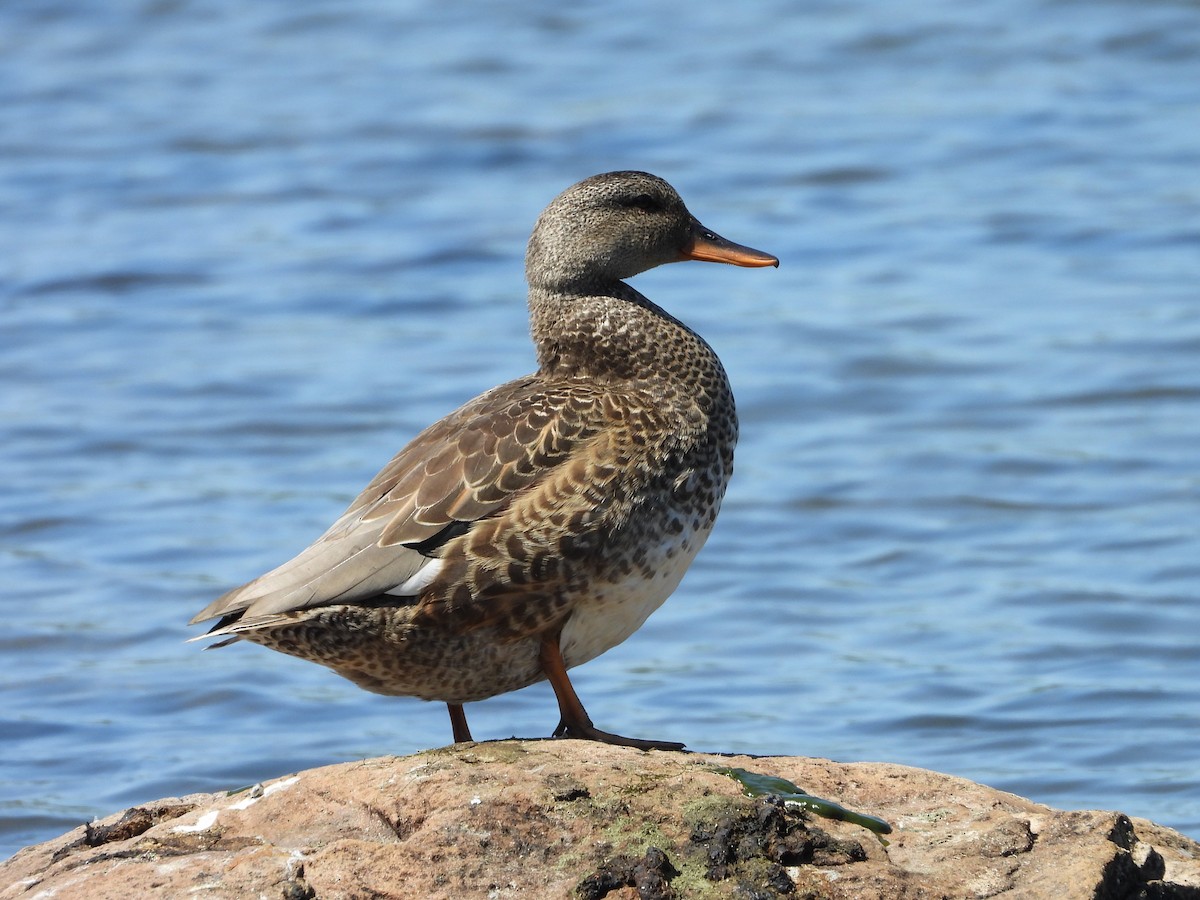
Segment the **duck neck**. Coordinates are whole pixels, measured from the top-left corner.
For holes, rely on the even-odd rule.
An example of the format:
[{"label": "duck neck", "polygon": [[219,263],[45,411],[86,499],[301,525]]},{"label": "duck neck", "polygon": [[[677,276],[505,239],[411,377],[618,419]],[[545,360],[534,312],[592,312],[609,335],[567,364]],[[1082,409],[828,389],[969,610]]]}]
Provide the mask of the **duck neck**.
[{"label": "duck neck", "polygon": [[631,381],[690,381],[694,379],[710,380],[715,370],[724,382],[724,373],[714,352],[697,334],[622,281],[615,281],[601,287],[595,285],[578,292],[534,286],[530,290],[531,329],[541,373],[558,376]]}]

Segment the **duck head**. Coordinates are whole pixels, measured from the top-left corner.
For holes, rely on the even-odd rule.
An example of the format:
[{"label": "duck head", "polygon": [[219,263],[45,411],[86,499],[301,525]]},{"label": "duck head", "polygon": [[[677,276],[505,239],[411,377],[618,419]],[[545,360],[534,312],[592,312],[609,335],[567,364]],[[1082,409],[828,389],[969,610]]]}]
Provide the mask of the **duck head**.
[{"label": "duck head", "polygon": [[659,265],[686,260],[700,260],[752,267],[779,266],[776,256],[728,241],[702,225],[689,211],[678,194],[665,180],[644,172],[622,171],[595,175],[566,189],[540,214],[527,248],[526,277],[533,287],[572,293],[590,290],[622,280]]}]

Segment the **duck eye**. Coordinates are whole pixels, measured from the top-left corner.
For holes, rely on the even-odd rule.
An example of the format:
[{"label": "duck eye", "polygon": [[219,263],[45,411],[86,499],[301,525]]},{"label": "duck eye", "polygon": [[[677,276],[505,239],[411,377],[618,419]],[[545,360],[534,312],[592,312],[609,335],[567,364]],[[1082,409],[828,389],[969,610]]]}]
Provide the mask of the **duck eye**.
[{"label": "duck eye", "polygon": [[648,194],[640,194],[633,197],[621,200],[621,205],[630,208],[636,208],[646,212],[658,212],[663,208],[661,202],[654,197]]}]

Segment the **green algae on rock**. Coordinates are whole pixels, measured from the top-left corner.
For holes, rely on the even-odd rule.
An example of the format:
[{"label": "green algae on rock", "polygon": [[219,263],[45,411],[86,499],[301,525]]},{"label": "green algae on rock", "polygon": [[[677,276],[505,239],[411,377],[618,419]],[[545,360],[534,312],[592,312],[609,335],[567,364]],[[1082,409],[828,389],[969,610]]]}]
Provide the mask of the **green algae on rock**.
[{"label": "green algae on rock", "polygon": [[837,821],[843,821],[858,825],[877,834],[884,847],[890,843],[881,836],[892,833],[892,826],[882,819],[871,815],[852,811],[834,802],[808,794],[788,780],[735,767],[720,767],[715,770],[720,774],[728,775],[741,784],[748,797],[776,796],[788,804],[794,804],[824,818]]}]

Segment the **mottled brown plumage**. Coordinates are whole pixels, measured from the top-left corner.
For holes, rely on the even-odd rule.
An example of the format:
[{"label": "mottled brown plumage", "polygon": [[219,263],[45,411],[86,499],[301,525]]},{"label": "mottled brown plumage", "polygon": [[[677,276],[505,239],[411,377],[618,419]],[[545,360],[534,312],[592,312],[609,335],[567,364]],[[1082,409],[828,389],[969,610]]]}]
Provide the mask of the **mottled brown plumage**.
[{"label": "mottled brown plumage", "polygon": [[549,678],[559,700],[561,719],[557,733],[646,747],[682,746],[624,738],[593,728],[565,673],[624,640],[670,595],[712,528],[732,469],[737,423],[732,393],[718,357],[703,339],[620,280],[669,261],[701,259],[747,266],[778,265],[775,257],[728,242],[703,228],[668,183],[643,172],[615,172],[590,178],[562,192],[539,217],[528,247],[526,267],[538,372],[491,390],[424,430],[385,467],[325,534],[293,560],[214,601],[192,621],[221,617],[208,635],[247,640],[327,666],[369,691],[447,702],[456,740],[471,739],[461,705]]}]

